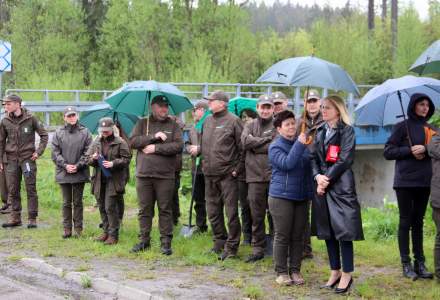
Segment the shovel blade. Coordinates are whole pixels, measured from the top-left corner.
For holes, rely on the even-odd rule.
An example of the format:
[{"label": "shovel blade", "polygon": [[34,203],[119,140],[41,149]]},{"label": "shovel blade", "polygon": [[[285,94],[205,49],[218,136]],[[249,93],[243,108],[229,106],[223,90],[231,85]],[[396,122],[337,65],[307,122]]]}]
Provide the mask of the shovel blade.
[{"label": "shovel blade", "polygon": [[192,236],[195,229],[195,226],[193,226],[183,225],[180,232],[180,235],[184,237],[184,238],[188,238]]}]

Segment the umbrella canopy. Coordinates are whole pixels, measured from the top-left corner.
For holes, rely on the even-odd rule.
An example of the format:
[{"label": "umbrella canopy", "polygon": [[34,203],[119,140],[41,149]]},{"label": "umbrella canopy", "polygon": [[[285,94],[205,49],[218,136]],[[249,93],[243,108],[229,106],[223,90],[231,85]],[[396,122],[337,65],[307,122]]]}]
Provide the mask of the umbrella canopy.
[{"label": "umbrella canopy", "polygon": [[192,108],[193,106],[188,98],[178,88],[171,84],[158,82],[152,80],[148,81],[135,81],[126,83],[120,88],[111,94],[105,101],[110,104],[115,111],[132,114],[139,116],[147,116],[150,112],[151,101],[155,96],[160,95],[164,96],[169,100],[170,112],[172,114],[177,114]]},{"label": "umbrella canopy", "polygon": [[254,98],[235,97],[235,98],[230,99],[230,100],[228,104],[228,111],[236,115],[236,116],[240,117],[242,111],[246,109],[252,110],[252,111],[256,112],[257,102],[258,100]]},{"label": "umbrella canopy", "polygon": [[257,80],[257,82],[267,82],[280,83],[288,85],[302,87],[300,86],[307,87],[311,86],[329,89],[337,91],[343,90],[354,94],[359,95],[359,91],[355,83],[345,70],[340,66],[313,56],[307,56],[305,57],[301,57],[289,58],[278,62],[265,71]]},{"label": "umbrella canopy", "polygon": [[97,133],[98,125],[99,120],[104,117],[108,117],[112,118],[115,122],[119,122],[126,135],[129,136],[133,128],[139,118],[135,115],[117,112],[113,110],[109,104],[105,103],[102,104],[94,105],[82,113],[79,122],[86,127],[93,133]]},{"label": "umbrella canopy", "polygon": [[[368,91],[359,103],[355,110],[356,116],[355,121],[355,125],[360,126],[385,126],[395,124],[402,120],[401,117],[406,113],[410,98],[415,93],[423,93],[430,97],[436,107],[440,106],[440,80],[430,78],[407,75],[400,78],[387,80],[382,84]],[[398,91],[400,91],[404,111],[403,112],[399,99]]]},{"label": "umbrella canopy", "polygon": [[420,55],[410,68],[409,71],[415,72],[421,75],[425,74],[440,73],[440,40],[437,40]]}]

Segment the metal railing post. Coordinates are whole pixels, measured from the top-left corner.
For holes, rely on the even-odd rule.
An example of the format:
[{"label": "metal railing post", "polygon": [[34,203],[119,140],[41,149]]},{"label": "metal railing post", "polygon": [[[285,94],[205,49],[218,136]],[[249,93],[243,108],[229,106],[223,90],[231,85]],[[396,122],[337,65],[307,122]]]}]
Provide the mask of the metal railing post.
[{"label": "metal railing post", "polygon": [[348,110],[350,118],[353,122],[354,118],[354,95],[351,93],[349,93],[347,98]]},{"label": "metal railing post", "polygon": [[241,95],[241,86],[239,82],[236,86],[236,97],[240,97]]},{"label": "metal railing post", "polygon": [[[45,112],[45,125],[48,126],[50,125],[50,112]],[[50,105],[49,94],[49,92],[46,88],[44,95],[45,93],[45,100],[44,98],[46,105]]]}]

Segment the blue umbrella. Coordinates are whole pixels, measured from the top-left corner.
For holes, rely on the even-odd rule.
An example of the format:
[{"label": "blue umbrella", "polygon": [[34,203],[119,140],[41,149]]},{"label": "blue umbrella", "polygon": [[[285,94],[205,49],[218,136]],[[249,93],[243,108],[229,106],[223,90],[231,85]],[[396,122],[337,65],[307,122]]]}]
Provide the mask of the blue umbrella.
[{"label": "blue umbrella", "polygon": [[403,119],[400,118],[406,118],[406,113],[410,98],[415,93],[423,93],[430,97],[436,107],[440,106],[440,80],[424,77],[417,77],[408,75],[400,78],[387,80],[382,84],[368,91],[359,103],[355,110],[356,116],[355,121],[355,125],[360,126],[384,126],[396,124]]},{"label": "blue umbrella", "polygon": [[190,101],[183,92],[173,85],[168,83],[162,83],[151,80],[149,81],[135,81],[126,83],[120,88],[112,93],[105,101],[111,105],[115,111],[132,114],[139,116],[145,116],[150,114],[151,101],[154,97],[159,95],[164,96],[168,99],[170,108],[170,113],[175,115],[192,108],[193,106]]},{"label": "blue umbrella", "polygon": [[89,107],[88,109],[81,114],[80,123],[89,129],[93,133],[97,133],[98,123],[100,119],[104,117],[108,117],[112,118],[115,122],[119,122],[125,134],[128,136],[131,132],[139,117],[131,114],[122,113],[114,111],[109,104],[105,103]]},{"label": "blue umbrella", "polygon": [[345,70],[340,66],[313,56],[308,56],[306,57],[298,57],[285,59],[276,63],[263,73],[257,80],[257,82],[267,82],[280,83],[293,86],[304,87],[311,87],[309,86],[324,88],[338,91],[343,90],[354,94],[359,95],[359,91],[355,83]]}]

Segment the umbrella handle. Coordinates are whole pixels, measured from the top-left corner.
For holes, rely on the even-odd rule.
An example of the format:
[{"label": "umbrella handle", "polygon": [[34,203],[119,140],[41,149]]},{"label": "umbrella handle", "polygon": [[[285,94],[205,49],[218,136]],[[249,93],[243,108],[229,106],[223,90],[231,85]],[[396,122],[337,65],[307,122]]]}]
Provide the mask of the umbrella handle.
[{"label": "umbrella handle", "polygon": [[[309,91],[310,87],[308,86],[307,85],[304,101],[304,110],[302,118],[303,116],[303,121],[301,125],[301,133],[305,133],[306,129],[307,113],[307,99],[309,95]],[[306,145],[312,144],[313,138],[312,136],[307,136],[306,141]]]},{"label": "umbrella handle", "polygon": [[406,129],[408,138],[408,141],[411,148],[413,145],[412,139],[411,138],[408,124],[404,110],[402,100],[401,93],[399,89],[397,92],[401,108],[403,117],[404,119]]}]

